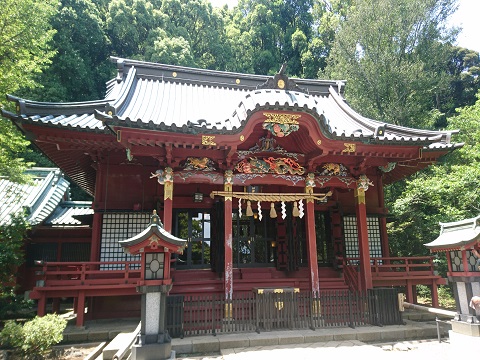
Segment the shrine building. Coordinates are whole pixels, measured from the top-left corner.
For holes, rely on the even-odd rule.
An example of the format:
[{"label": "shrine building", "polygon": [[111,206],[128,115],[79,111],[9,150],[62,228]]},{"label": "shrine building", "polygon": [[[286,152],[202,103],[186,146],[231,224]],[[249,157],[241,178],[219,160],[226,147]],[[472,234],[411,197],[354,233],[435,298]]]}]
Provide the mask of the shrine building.
[{"label": "shrine building", "polygon": [[[263,288],[291,288],[315,294],[332,289],[363,291],[379,287],[404,287],[410,302],[415,302],[415,285],[422,284],[432,287],[433,305],[438,305],[436,286],[446,282],[434,272],[432,258],[390,258],[386,227],[387,211],[384,202],[384,186],[406,177],[434,163],[442,156],[461,146],[451,141],[452,131],[428,131],[393,125],[363,117],[353,110],[343,98],[345,82],[288,78],[282,70],[273,77],[198,69],[117,58],[112,58],[119,73],[107,83],[106,97],[102,100],[67,103],[36,102],[8,95],[7,99],[16,105],[15,113],[2,109],[2,115],[12,121],[65,175],[93,197],[88,238],[89,249],[75,262],[41,261],[29,269],[31,278],[44,265],[43,280],[31,289],[30,296],[38,301],[40,315],[44,314],[46,304],[67,297],[74,298],[80,325],[86,319],[125,315],[126,308],[138,316],[140,303],[136,282],[139,266],[138,257],[125,253],[119,243],[142,232],[149,223],[153,209],[158,213],[166,231],[176,237],[188,240],[183,254],[171,254],[172,295],[217,294],[227,299]],[[70,240],[61,236],[36,241],[59,244]]]}]

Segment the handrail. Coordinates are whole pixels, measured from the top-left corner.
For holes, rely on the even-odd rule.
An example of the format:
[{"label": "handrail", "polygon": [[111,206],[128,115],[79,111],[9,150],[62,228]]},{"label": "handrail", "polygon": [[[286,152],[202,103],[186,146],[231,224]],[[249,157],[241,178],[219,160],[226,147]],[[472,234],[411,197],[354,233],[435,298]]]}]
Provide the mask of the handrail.
[{"label": "handrail", "polygon": [[358,268],[358,263],[353,264],[354,259],[348,258],[344,258],[342,262],[343,266],[344,275],[345,283],[349,286],[350,290],[355,291],[359,289],[359,284],[358,273],[357,266]]},{"label": "handrail", "polygon": [[[42,284],[38,287],[59,286],[65,286],[67,282],[73,285],[83,285],[107,283],[117,280],[118,284],[133,284],[137,282],[141,274],[141,269],[132,269],[132,267],[140,265],[141,261],[119,261],[101,262],[42,262],[42,271],[36,273],[41,276]],[[118,269],[102,269],[100,267],[111,266],[118,267]]]},{"label": "handrail", "polygon": [[434,275],[434,265],[432,256],[425,256],[421,257],[384,257],[372,258],[370,259],[372,266],[372,277],[381,276],[396,275],[394,274],[401,271],[402,275],[416,276],[422,276],[428,273],[428,275]]},{"label": "handrail", "polygon": [[123,359],[125,355],[126,355],[131,348],[137,338],[137,337],[141,330],[141,323],[140,321],[136,329],[131,333],[130,332],[131,337],[128,338],[128,342],[127,340],[122,347],[116,352],[112,359],[113,360],[119,360]]},{"label": "handrail", "polygon": [[[370,258],[372,279],[391,278],[395,276],[408,277],[435,276],[433,258],[432,256],[425,256],[421,257],[376,257]],[[358,266],[360,262],[360,258],[356,257],[352,258],[339,258],[343,265],[343,270],[345,282],[353,291],[359,289]]]}]

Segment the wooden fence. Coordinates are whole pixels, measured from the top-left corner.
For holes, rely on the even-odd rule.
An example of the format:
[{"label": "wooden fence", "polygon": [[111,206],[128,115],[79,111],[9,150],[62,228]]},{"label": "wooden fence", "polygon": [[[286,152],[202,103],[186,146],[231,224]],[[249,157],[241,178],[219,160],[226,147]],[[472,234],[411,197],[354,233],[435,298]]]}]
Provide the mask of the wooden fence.
[{"label": "wooden fence", "polygon": [[220,295],[186,296],[180,295],[172,295],[167,298],[167,328],[172,337],[178,337],[209,334],[243,332],[256,332],[286,329],[313,329],[331,327],[352,327],[368,325],[380,325],[402,324],[401,314],[398,309],[397,290],[389,288],[376,288],[364,293],[353,292],[349,290],[326,290],[316,294],[301,292],[242,293],[236,294],[231,301]]}]

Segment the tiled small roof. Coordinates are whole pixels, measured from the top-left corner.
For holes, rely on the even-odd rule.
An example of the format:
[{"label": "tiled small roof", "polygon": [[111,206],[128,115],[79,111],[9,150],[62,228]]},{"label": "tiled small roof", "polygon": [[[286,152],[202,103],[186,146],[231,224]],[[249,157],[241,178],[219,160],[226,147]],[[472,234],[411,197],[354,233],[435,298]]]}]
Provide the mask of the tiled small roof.
[{"label": "tiled small roof", "polygon": [[68,194],[69,182],[63,178],[62,174],[58,168],[31,168],[25,172],[32,177],[32,181],[27,184],[18,184],[10,181],[4,178],[0,178],[0,223],[4,224],[10,222],[10,215],[19,213],[25,211],[27,221],[32,225],[37,225],[41,223],[54,211],[57,206]]},{"label": "tiled small roof", "polygon": [[131,249],[136,247],[134,245],[141,245],[141,243],[146,241],[150,239],[160,239],[164,241],[168,244],[173,246],[179,251],[183,250],[187,244],[187,240],[179,238],[173,235],[165,230],[159,216],[157,215],[155,211],[151,218],[150,222],[146,228],[142,231],[134,236],[124,240],[119,241],[119,244],[125,249],[123,250],[130,254]]},{"label": "tiled small roof", "polygon": [[438,238],[431,242],[424,245],[432,251],[441,251],[456,250],[468,248],[480,240],[480,216],[477,217],[454,222],[444,223],[440,223],[441,227],[440,234]]},{"label": "tiled small roof", "polygon": [[71,226],[80,225],[84,224],[78,219],[88,215],[93,215],[94,211],[91,206],[92,206],[92,202],[88,201],[63,201],[58,205],[53,213],[45,220],[45,225],[58,226]]},{"label": "tiled small roof", "polygon": [[462,146],[449,142],[453,131],[436,131],[420,130],[388,124],[363,117],[354,111],[342,98],[343,81],[303,79],[288,79],[288,84],[294,84],[283,89],[270,85],[273,77],[206,70],[116,58],[112,58],[117,64],[118,76],[107,83],[107,96],[104,100],[76,103],[40,103],[9,96],[9,100],[17,102],[17,114],[1,110],[4,116],[27,123],[40,124],[45,126],[83,131],[107,133],[110,127],[125,127],[185,133],[236,133],[244,126],[253,112],[266,109],[309,112],[319,123],[326,136],[333,139],[348,139],[380,144],[404,144],[421,145],[426,150],[447,150]]}]

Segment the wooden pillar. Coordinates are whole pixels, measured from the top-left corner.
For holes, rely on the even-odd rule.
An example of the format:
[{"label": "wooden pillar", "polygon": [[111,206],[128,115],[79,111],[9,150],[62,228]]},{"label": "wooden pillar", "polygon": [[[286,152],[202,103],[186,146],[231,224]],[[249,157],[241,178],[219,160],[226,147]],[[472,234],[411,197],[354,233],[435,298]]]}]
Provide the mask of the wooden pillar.
[{"label": "wooden pillar", "polygon": [[462,250],[461,252],[462,256],[463,270],[464,268],[463,272],[468,272],[469,270],[469,263],[467,257],[467,250]]},{"label": "wooden pillar", "polygon": [[[311,291],[318,296],[319,290],[318,259],[317,258],[316,233],[315,224],[314,199],[307,199],[306,204],[306,231],[307,251],[310,274]],[[313,194],[313,187],[315,187],[314,178],[314,174],[307,174],[305,192],[309,194]]]},{"label": "wooden pillar", "polygon": [[46,313],[46,296],[45,292],[41,292],[40,297],[38,300],[37,307],[37,315],[40,317],[44,316]]},{"label": "wooden pillar", "polygon": [[92,233],[92,237],[90,253],[90,261],[96,262],[101,260],[100,259],[101,238],[102,220],[103,216],[101,213],[95,212],[93,216]]},{"label": "wooden pillar", "polygon": [[60,311],[60,298],[53,298],[52,303],[52,311],[53,313],[58,314]]},{"label": "wooden pillar", "polygon": [[79,292],[76,304],[76,316],[77,314],[76,323],[76,327],[80,327],[84,325],[85,307],[85,292],[83,291],[79,291]]},{"label": "wooden pillar", "polygon": [[431,287],[432,303],[432,307],[437,308],[439,307],[438,294],[438,286],[436,281],[435,280]]},{"label": "wooden pillar", "polygon": [[447,261],[448,268],[448,272],[451,273],[453,271],[452,268],[452,263],[451,256],[451,252],[447,250],[445,253]]},{"label": "wooden pillar", "polygon": [[164,189],[164,217],[163,221],[164,225],[164,229],[171,234],[172,228],[173,206],[173,169],[169,167],[165,168]]},{"label": "wooden pillar", "polygon": [[[360,276],[362,289],[365,290],[373,288],[370,259],[367,222],[365,191],[365,186],[368,190],[368,185],[366,185],[360,180],[354,192],[357,224],[360,266]],[[363,178],[368,180],[369,180],[365,177]]]},{"label": "wooden pillar", "polygon": [[[224,217],[225,239],[224,266],[224,287],[226,303],[225,306],[225,318],[232,318],[232,306],[231,302],[233,295],[233,239],[232,216],[232,211],[233,209],[232,204],[233,198],[230,196],[225,196]],[[230,170],[226,170],[224,177],[224,191],[228,192],[232,192],[233,184],[233,172]]]},{"label": "wooden pillar", "polygon": [[[107,204],[107,200],[106,198],[107,194],[108,168],[109,164],[105,165],[100,163],[96,168],[97,173],[96,178],[95,188],[94,211],[92,227],[92,236],[90,254],[90,261],[100,261],[101,237],[102,223],[103,215],[97,211],[100,209],[106,210]],[[107,167],[105,171],[105,166]]]}]

